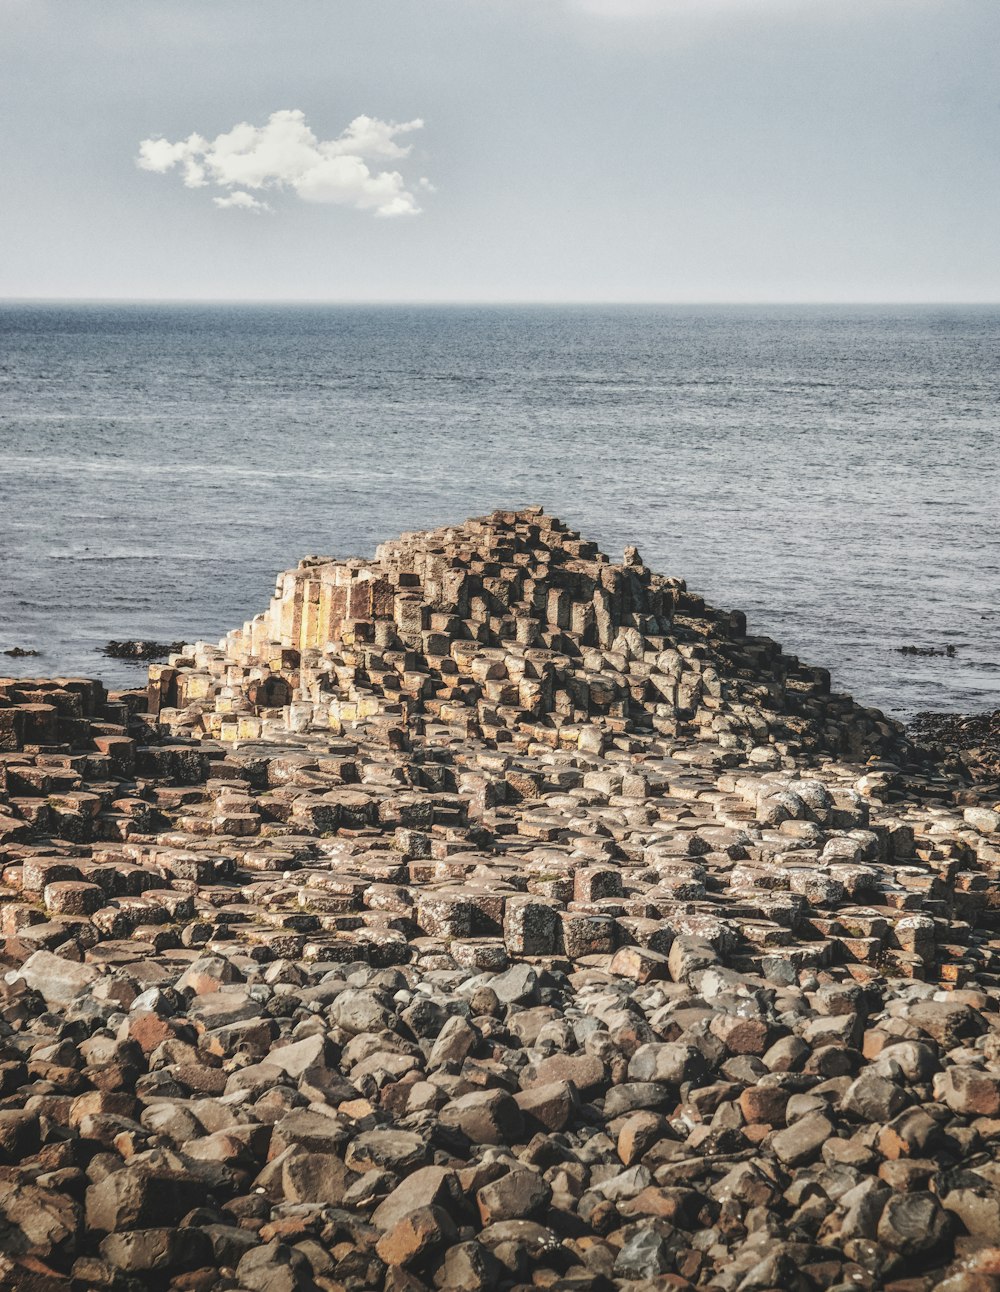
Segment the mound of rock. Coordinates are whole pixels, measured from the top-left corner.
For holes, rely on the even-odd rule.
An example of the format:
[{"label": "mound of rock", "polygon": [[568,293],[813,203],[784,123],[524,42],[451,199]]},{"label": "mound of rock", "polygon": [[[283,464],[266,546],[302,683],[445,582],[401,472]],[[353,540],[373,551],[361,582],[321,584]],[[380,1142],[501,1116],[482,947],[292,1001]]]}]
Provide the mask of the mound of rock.
[{"label": "mound of rock", "polygon": [[676,579],[656,575],[630,547],[619,565],[557,520],[533,509],[467,521],[464,526],[408,535],[379,547],[374,560],[309,558],[280,577],[270,608],[213,648],[202,645],[151,672],[150,713],[229,742],[285,730],[342,732],[346,726],[420,733],[429,722],[495,746],[531,741],[590,752],[609,736],[635,732],[671,739],[682,731],[725,753],[775,745],[782,754],[824,752],[860,758],[901,748],[902,728],[832,692],[827,671],[804,666],[769,639],[747,636],[743,613],[714,611]]},{"label": "mound of rock", "polygon": [[986,788],[923,760],[895,723],[830,691],[829,679],[644,565],[633,549],[620,564],[533,508],[385,544],[371,561],[309,559],[281,577],[271,608],[214,647],[198,642],[150,669],[148,690],[113,694],[82,678],[0,683],[0,1286],[27,1289],[601,1289],[1000,1290],[1000,895],[1000,810]]}]

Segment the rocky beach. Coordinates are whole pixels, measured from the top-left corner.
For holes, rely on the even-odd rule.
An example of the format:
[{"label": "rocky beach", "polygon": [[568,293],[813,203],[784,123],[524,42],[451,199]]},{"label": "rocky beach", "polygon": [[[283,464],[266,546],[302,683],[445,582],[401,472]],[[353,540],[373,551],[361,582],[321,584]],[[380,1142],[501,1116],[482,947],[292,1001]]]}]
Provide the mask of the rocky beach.
[{"label": "rocky beach", "polygon": [[830,677],[647,565],[634,547],[617,563],[538,507],[386,541],[371,560],[310,557],[280,576],[271,606],[217,643],[194,642],[149,667],[147,688],[112,692],[89,678],[0,679],[0,1288],[21,1289],[476,1292],[492,1289],[626,1290],[1000,1292],[1000,791],[989,723],[911,730],[831,689]]}]

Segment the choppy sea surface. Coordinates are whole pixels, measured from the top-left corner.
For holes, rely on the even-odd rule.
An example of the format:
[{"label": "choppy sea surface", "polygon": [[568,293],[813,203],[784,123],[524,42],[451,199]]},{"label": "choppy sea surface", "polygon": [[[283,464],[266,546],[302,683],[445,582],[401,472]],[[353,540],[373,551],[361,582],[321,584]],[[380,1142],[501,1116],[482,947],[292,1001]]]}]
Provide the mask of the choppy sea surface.
[{"label": "choppy sea surface", "polygon": [[[1000,310],[983,307],[370,307],[0,304],[0,648],[37,648],[39,659],[0,658],[0,675],[96,674],[117,685],[142,685],[143,670],[101,658],[108,638],[215,639],[267,605],[276,573],[308,553],[363,554],[400,531],[452,522],[499,507],[538,502],[617,556],[632,542],[654,569],[680,576],[716,605],[745,609],[752,631],[773,636],[804,659],[832,669],[836,688],[903,717],[924,708],[972,711],[1000,707]],[[955,650],[954,656],[901,656],[904,645]]]}]

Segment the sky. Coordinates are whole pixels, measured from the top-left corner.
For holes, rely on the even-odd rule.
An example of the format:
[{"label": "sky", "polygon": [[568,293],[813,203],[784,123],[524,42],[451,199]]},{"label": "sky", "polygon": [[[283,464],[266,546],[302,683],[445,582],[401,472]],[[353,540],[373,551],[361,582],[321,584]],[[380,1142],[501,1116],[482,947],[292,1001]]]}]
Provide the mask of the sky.
[{"label": "sky", "polygon": [[376,301],[777,302],[1000,301],[1000,3],[996,0],[0,0],[0,297]]}]

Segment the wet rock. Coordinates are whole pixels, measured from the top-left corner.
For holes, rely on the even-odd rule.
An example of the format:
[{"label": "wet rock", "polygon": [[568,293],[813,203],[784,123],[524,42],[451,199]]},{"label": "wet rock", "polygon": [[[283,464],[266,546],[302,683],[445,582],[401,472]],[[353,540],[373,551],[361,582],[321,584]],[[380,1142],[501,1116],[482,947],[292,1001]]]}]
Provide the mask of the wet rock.
[{"label": "wet rock", "polygon": [[840,1110],[862,1122],[881,1123],[890,1121],[907,1103],[907,1095],[901,1087],[873,1072],[864,1071],[850,1084],[840,1100]]},{"label": "wet rock", "polygon": [[522,1086],[528,1090],[564,1083],[571,1084],[585,1098],[602,1091],[607,1081],[607,1071],[603,1062],[594,1055],[561,1055],[557,1054],[543,1060],[535,1066],[531,1077],[522,1076]]},{"label": "wet rock", "polygon": [[87,991],[100,976],[98,971],[92,966],[65,959],[46,950],[37,950],[15,971],[7,976],[13,981],[23,980],[27,986],[41,995],[47,1005],[55,1007],[66,1006]]},{"label": "wet rock", "polygon": [[82,1209],[72,1196],[60,1191],[12,1180],[0,1181],[0,1222],[3,1226],[5,1248],[12,1253],[25,1253],[46,1258],[59,1252],[71,1257],[77,1249],[83,1224]]},{"label": "wet rock", "polygon": [[312,1286],[311,1271],[306,1258],[295,1250],[275,1239],[270,1242],[250,1249],[240,1260],[235,1272],[241,1286],[254,1292],[300,1292]]},{"label": "wet rock", "polygon": [[440,1207],[424,1206],[407,1214],[395,1223],[377,1242],[376,1249],[379,1257],[389,1266],[419,1266],[431,1254],[454,1241],[455,1229],[450,1217]]},{"label": "wet rock", "polygon": [[331,1152],[308,1152],[301,1150],[294,1150],[281,1157],[281,1170],[275,1184],[275,1192],[288,1202],[337,1206],[343,1202],[348,1188],[349,1177],[344,1163]]},{"label": "wet rock", "polygon": [[392,1029],[395,1017],[374,993],[361,989],[346,989],[334,999],[330,1011],[332,1020],[337,1026],[350,1035],[373,1033]]},{"label": "wet rock", "polygon": [[201,1191],[198,1186],[178,1175],[156,1176],[140,1168],[125,1166],[87,1188],[86,1194],[86,1221],[89,1228],[103,1233],[112,1233],[130,1229],[152,1228],[159,1224],[174,1223],[187,1211]]},{"label": "wet rock", "polygon": [[958,1218],[964,1230],[973,1237],[995,1245],[1000,1244],[1000,1192],[985,1181],[968,1181],[968,1186],[948,1190],[941,1198],[942,1206]]},{"label": "wet rock", "polygon": [[771,1148],[780,1161],[787,1166],[794,1167],[815,1160],[823,1146],[834,1135],[834,1126],[821,1112],[813,1112],[796,1121],[786,1129],[775,1132],[770,1139]]},{"label": "wet rock", "polygon": [[39,1119],[35,1114],[21,1110],[0,1110],[0,1162],[18,1163],[23,1159],[31,1156],[39,1150],[41,1137]]},{"label": "wet rock", "polygon": [[938,1075],[934,1081],[935,1096],[942,1100],[956,1113],[975,1116],[996,1117],[1000,1112],[1000,1077],[971,1068],[953,1066]]},{"label": "wet rock", "polygon": [[889,1160],[896,1160],[905,1157],[922,1158],[940,1143],[942,1132],[938,1122],[921,1108],[912,1108],[903,1112],[878,1131],[877,1144],[880,1153]]},{"label": "wet rock", "polygon": [[182,652],[185,644],[177,642],[167,644],[149,640],[111,640],[103,648],[103,653],[110,658],[125,660],[148,661],[165,659],[169,655]]},{"label": "wet rock", "polygon": [[133,1274],[139,1274],[195,1268],[206,1263],[211,1258],[211,1247],[207,1237],[198,1230],[184,1230],[172,1228],[154,1228],[109,1234],[100,1244],[100,1254],[114,1269]]},{"label": "wet rock", "polygon": [[580,1103],[577,1087],[570,1081],[557,1081],[541,1084],[532,1084],[528,1089],[518,1092],[514,1097],[523,1118],[525,1126],[538,1125],[549,1131],[562,1131],[573,1121]]},{"label": "wet rock", "polygon": [[397,1173],[405,1173],[414,1168],[425,1164],[429,1150],[425,1139],[415,1133],[379,1129],[365,1132],[353,1139],[347,1147],[344,1164],[351,1169],[362,1172],[381,1168]]},{"label": "wet rock", "polygon": [[490,982],[490,987],[500,1001],[506,1004],[524,1002],[533,998],[537,988],[537,975],[534,969],[527,965],[522,964],[513,966],[504,973],[496,975]]},{"label": "wet rock", "polygon": [[536,1218],[544,1212],[552,1198],[552,1188],[534,1171],[515,1169],[481,1188],[476,1195],[479,1212],[484,1226],[501,1221]]},{"label": "wet rock", "polygon": [[893,1196],[887,1202],[878,1224],[877,1239],[895,1253],[907,1258],[934,1253],[946,1247],[952,1231],[949,1218],[934,1195],[926,1192],[916,1192],[908,1194]]},{"label": "wet rock", "polygon": [[496,1286],[503,1270],[499,1262],[477,1242],[470,1241],[456,1244],[448,1248],[441,1265],[434,1275],[434,1285],[443,1291],[454,1289],[458,1292],[484,1292]]},{"label": "wet rock", "polygon": [[653,1230],[638,1230],[624,1243],[615,1260],[613,1273],[617,1278],[633,1280],[651,1280],[672,1270],[673,1264],[669,1241]]},{"label": "wet rock", "polygon": [[454,1171],[448,1168],[432,1165],[417,1169],[394,1188],[372,1214],[372,1225],[381,1230],[389,1230],[406,1215],[424,1205],[431,1205],[453,1213],[460,1195]]},{"label": "wet rock", "polygon": [[508,1145],[514,1143],[523,1131],[523,1118],[521,1112],[513,1098],[505,1092],[497,1090],[471,1092],[452,1101],[443,1108],[440,1115],[443,1124],[460,1130],[475,1144]]}]

